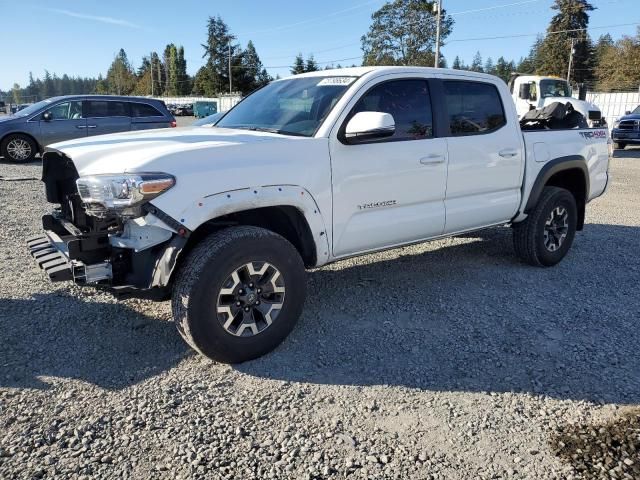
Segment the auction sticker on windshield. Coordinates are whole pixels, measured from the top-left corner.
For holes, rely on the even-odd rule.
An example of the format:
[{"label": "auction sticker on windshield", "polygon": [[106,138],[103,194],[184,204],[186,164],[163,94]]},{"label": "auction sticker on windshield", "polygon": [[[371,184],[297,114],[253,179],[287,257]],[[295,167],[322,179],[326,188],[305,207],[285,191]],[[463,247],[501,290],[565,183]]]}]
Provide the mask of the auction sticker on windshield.
[{"label": "auction sticker on windshield", "polygon": [[328,86],[345,85],[349,85],[355,81],[357,77],[327,77],[320,81],[316,86]]}]

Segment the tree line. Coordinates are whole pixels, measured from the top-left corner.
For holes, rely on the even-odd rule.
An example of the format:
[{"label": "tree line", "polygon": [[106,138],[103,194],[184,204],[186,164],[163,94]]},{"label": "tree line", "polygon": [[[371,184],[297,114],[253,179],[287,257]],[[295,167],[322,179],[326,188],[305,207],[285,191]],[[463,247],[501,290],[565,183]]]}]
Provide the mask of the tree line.
[{"label": "tree line", "polygon": [[[591,90],[605,91],[622,90],[634,90],[640,87],[640,28],[634,36],[624,36],[615,42],[609,34],[602,35],[595,43],[588,34],[589,13],[596,9],[588,0],[556,0],[552,8],[555,12],[547,28],[546,35],[537,38],[527,55],[517,61],[499,57],[496,62],[490,57],[484,62],[479,51],[468,66],[457,55],[453,60],[451,68],[494,74],[507,82],[512,72],[531,74],[567,77],[570,58],[572,63],[570,81],[574,84],[584,84]],[[372,15],[372,22],[368,32],[361,39],[364,65],[413,65],[434,66],[435,55],[437,12],[435,0],[393,0],[388,2]],[[443,10],[442,14],[441,42],[443,46],[453,30],[455,20]],[[440,67],[448,66],[446,59],[440,58]]]},{"label": "tree line", "polygon": [[[247,94],[273,80],[262,63],[253,42],[249,40],[243,49],[222,18],[218,16],[208,18],[206,42],[202,44],[205,62],[193,77],[188,74],[184,48],[171,43],[161,53],[153,52],[143,58],[139,67],[135,70],[123,48],[118,52],[104,77],[86,78],[52,74],[45,70],[43,78],[35,78],[31,73],[26,87],[15,84],[11,92],[0,92],[0,96],[16,103],[29,102],[57,95],[97,93],[102,94],[174,96],[193,95],[213,96],[231,91]],[[485,60],[478,51],[468,66],[457,55],[451,63],[451,68],[489,73],[507,81],[513,72],[566,77],[572,55],[571,82],[599,91],[634,90],[640,86],[640,28],[634,36],[624,36],[616,41],[607,33],[594,42],[588,34],[589,13],[595,9],[588,0],[556,0],[552,7],[555,12],[544,36],[538,37],[527,54],[518,60],[499,58],[495,61],[490,57]],[[373,14],[368,32],[360,38],[364,65],[413,65],[434,66],[437,14],[435,8],[436,0],[390,0]],[[292,75],[321,69],[312,54],[305,58],[301,53],[296,56],[290,69]],[[442,10],[441,45],[444,46],[454,27],[454,19]],[[440,67],[447,67],[448,61],[441,56]],[[328,64],[325,69],[335,68]]]}]

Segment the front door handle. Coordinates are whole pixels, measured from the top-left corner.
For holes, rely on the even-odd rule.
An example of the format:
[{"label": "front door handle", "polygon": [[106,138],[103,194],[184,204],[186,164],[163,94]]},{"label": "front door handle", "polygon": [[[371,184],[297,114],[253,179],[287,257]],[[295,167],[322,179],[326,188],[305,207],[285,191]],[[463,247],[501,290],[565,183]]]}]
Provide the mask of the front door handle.
[{"label": "front door handle", "polygon": [[518,151],[507,149],[508,150],[503,150],[499,152],[499,155],[504,158],[511,158],[516,156],[520,153]]},{"label": "front door handle", "polygon": [[85,129],[88,127],[85,125],[77,125],[76,128],[79,129]]},{"label": "front door handle", "polygon": [[96,128],[97,128],[97,125],[88,125],[87,128],[91,129]]},{"label": "front door handle", "polygon": [[420,163],[424,165],[432,165],[441,164],[445,162],[445,155],[431,154],[429,155],[420,159]]}]

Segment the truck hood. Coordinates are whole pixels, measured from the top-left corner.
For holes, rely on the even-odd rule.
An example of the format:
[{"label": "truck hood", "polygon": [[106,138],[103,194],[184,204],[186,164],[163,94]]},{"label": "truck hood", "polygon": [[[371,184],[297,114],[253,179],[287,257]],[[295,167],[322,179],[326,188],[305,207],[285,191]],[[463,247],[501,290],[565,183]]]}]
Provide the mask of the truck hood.
[{"label": "truck hood", "polygon": [[618,118],[617,121],[628,120],[640,120],[640,114],[628,114],[630,115],[625,115]]},{"label": "truck hood", "polygon": [[267,143],[297,142],[302,138],[264,132],[257,132],[245,130],[210,127],[184,127],[128,132],[77,139],[54,144],[47,147],[61,152],[72,160],[80,176],[109,173],[114,174],[141,171],[161,171],[174,174],[180,167],[180,158],[191,152],[190,158],[196,157],[208,162],[212,161],[221,156],[223,151],[231,146],[235,152],[238,147]]}]

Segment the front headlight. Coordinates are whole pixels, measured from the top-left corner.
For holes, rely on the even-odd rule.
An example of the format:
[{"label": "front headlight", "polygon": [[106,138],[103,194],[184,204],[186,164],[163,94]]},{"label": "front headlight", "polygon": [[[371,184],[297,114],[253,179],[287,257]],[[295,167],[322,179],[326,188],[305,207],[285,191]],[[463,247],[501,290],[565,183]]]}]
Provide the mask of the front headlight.
[{"label": "front headlight", "polygon": [[613,126],[613,128],[618,128],[620,124],[620,120],[615,120]]},{"label": "front headlight", "polygon": [[101,216],[108,211],[124,215],[135,215],[135,208],[151,200],[175,185],[175,178],[169,174],[159,173],[133,173],[135,174],[112,175],[97,175],[81,177],[76,181],[78,192],[86,208],[88,214]]}]

